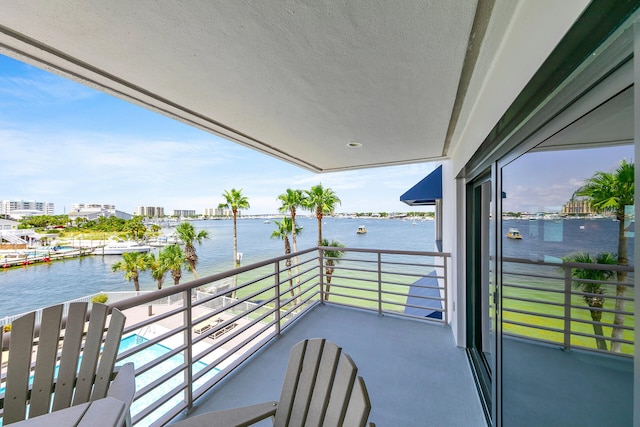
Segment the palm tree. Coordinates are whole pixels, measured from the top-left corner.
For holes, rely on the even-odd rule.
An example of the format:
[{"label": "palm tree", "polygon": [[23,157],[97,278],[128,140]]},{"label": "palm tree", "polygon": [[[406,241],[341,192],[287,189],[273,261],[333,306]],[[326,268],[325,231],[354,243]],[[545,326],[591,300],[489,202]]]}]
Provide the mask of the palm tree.
[{"label": "palm tree", "polygon": [[[625,206],[634,206],[634,163],[629,163],[623,159],[621,163],[614,172],[596,172],[592,177],[587,179],[585,185],[575,193],[579,196],[585,196],[589,198],[591,208],[596,212],[613,212],[619,223],[617,261],[618,265],[628,265],[627,237],[625,233]],[[618,340],[622,339],[623,331],[625,304],[624,296],[627,288],[626,284],[627,272],[619,271],[617,275],[617,279],[615,311],[612,333],[611,351],[620,353],[622,345]]]},{"label": "palm tree", "polygon": [[164,251],[160,251],[157,258],[153,252],[147,253],[145,261],[148,268],[150,269],[152,278],[157,281],[157,285],[158,289],[162,289],[164,278],[166,274],[169,270],[165,262]]},{"label": "palm tree", "polygon": [[[282,205],[279,209],[280,212],[289,213],[291,220],[291,231],[293,247],[293,252],[297,252],[297,240],[298,228],[296,225],[296,212],[298,207],[304,207],[305,203],[305,196],[303,191],[298,189],[295,190],[288,188],[285,193],[278,196],[278,200],[282,201]],[[294,259],[295,263],[295,268],[296,274],[299,274],[299,263],[297,255]],[[301,279],[297,275],[296,281],[298,285]]]},{"label": "palm tree", "polygon": [[139,240],[139,238],[145,234],[147,230],[146,226],[142,223],[142,218],[138,216],[134,216],[132,219],[128,220],[125,224],[124,229],[128,234],[132,236],[134,240]]},{"label": "palm tree", "polygon": [[234,263],[235,267],[240,267],[240,260],[238,259],[237,244],[237,215],[239,210],[251,208],[248,200],[249,199],[242,194],[242,189],[238,190],[234,188],[230,190],[224,190],[223,196],[226,202],[219,205],[220,208],[226,208],[231,210],[233,214],[234,240],[233,241]]},{"label": "palm tree", "polygon": [[200,245],[204,239],[210,238],[206,230],[201,230],[197,232],[190,222],[181,222],[176,228],[176,233],[181,241],[185,243],[185,256],[189,266],[196,279],[199,278],[198,274],[196,270],[196,266],[198,259],[194,245],[195,241]]},{"label": "palm tree", "polygon": [[[325,262],[326,288],[324,301],[328,301],[329,297],[331,280],[335,265],[336,265],[340,262],[339,259],[343,257],[344,251],[337,249],[326,249],[323,251],[323,255]],[[322,242],[321,246],[336,248],[344,248],[344,244],[336,240],[329,242],[325,239]]]},{"label": "palm tree", "polygon": [[165,247],[161,253],[161,256],[163,259],[167,269],[171,271],[172,277],[174,281],[174,285],[178,285],[180,281],[182,274],[182,266],[187,263],[185,255],[179,245],[173,244]]},{"label": "palm tree", "polygon": [[[614,271],[608,270],[600,270],[585,268],[572,268],[572,276],[578,280],[574,281],[574,286],[584,292],[583,299],[591,309],[590,312],[592,320],[598,323],[593,323],[594,334],[596,335],[596,340],[597,348],[601,350],[607,350],[607,346],[601,322],[603,312],[605,285],[599,282],[608,280],[614,275]],[[563,258],[564,262],[569,262],[590,264],[594,262],[589,254],[584,252],[580,252]],[[595,261],[596,264],[617,264],[617,255],[607,252],[597,254]]]},{"label": "palm tree", "polygon": [[[291,234],[293,235],[293,219],[285,217],[280,221],[274,221],[277,227],[273,232],[270,237],[273,238],[284,240],[285,254],[286,255],[291,253],[291,247],[288,236]],[[293,287],[292,275],[291,266],[291,258],[286,258],[286,264],[289,277],[290,287],[290,293],[293,298],[295,294]],[[298,227],[297,230],[298,234],[302,229],[302,227]]]},{"label": "palm tree", "polygon": [[124,271],[126,280],[134,282],[135,291],[140,291],[139,278],[139,272],[143,271],[147,269],[147,265],[145,261],[145,254],[140,252],[127,252],[122,254],[123,259],[112,266],[112,271]]},{"label": "palm tree", "polygon": [[324,213],[330,213],[334,211],[335,205],[341,203],[340,199],[337,196],[330,188],[323,188],[322,184],[318,184],[310,189],[305,191],[306,197],[304,200],[304,204],[305,208],[315,213],[318,223],[318,246],[322,246],[323,239],[322,238],[322,220]]}]

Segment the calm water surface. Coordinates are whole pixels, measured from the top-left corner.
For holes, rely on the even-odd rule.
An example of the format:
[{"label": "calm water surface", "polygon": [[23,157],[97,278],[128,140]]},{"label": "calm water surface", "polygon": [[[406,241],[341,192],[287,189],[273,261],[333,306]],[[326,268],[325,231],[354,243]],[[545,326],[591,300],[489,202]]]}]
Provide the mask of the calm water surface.
[{"label": "calm water surface", "polygon": [[[83,258],[0,271],[0,317],[22,313],[61,302],[99,292],[122,291],[133,291],[133,283],[125,281],[122,272],[112,272],[112,265],[120,260],[120,256],[89,256]],[[617,237],[618,223],[604,219],[594,220],[533,221],[507,220],[503,223],[504,234],[511,227],[518,228],[524,239],[518,241],[503,238],[503,250],[505,256],[538,260],[556,260],[576,251],[587,251],[593,255],[603,251],[617,252]],[[348,247],[426,251],[434,251],[434,221],[418,221],[414,224],[408,220],[343,219],[325,218],[323,222],[323,236],[328,239],[337,239]],[[233,226],[231,220],[192,222],[197,229],[206,229],[211,237],[196,249],[199,256],[198,271],[201,277],[231,269],[233,257]],[[238,220],[238,250],[243,253],[243,266],[283,254],[283,241],[269,238],[276,227],[275,223],[264,224],[263,220]],[[317,220],[305,217],[296,222],[303,227],[303,231],[298,237],[298,249],[304,249],[315,246],[317,239]],[[140,278],[141,290],[156,290],[156,284],[147,272],[142,272]],[[181,284],[195,278],[188,270],[184,268]],[[359,224],[364,224],[369,232],[363,235],[355,234]],[[633,238],[629,238],[629,260],[633,262]],[[173,284],[169,273],[165,281],[165,287]]]},{"label": "calm water surface", "polygon": [[[121,256],[87,256],[87,257],[0,271],[0,317],[18,314],[98,292],[134,291],[133,283],[125,280],[122,272],[112,272],[112,265],[120,260]],[[329,240],[337,239],[348,247],[416,250],[421,251],[434,251],[434,221],[415,222],[396,220],[366,220],[325,218],[323,222],[323,237]],[[201,277],[233,268],[233,225],[231,220],[193,221],[196,230],[206,229],[211,237],[196,249],[199,257],[198,272]],[[274,222],[266,224],[261,220],[238,220],[238,251],[243,253],[243,266],[285,253],[283,241],[269,238],[276,227]],[[299,250],[315,246],[317,242],[317,219],[304,217],[297,220],[297,224],[303,226],[303,231],[298,237]],[[156,282],[151,279],[148,272],[142,272],[140,276],[141,290],[157,290]],[[188,270],[184,268],[181,284],[195,278]],[[361,223],[367,227],[368,234],[356,235],[356,229]],[[168,273],[164,286],[170,286],[173,282]]]}]

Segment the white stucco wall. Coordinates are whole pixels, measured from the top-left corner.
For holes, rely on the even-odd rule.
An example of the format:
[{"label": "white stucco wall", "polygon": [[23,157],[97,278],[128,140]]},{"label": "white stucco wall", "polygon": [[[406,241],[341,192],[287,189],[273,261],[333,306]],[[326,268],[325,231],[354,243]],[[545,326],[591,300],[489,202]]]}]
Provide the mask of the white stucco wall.
[{"label": "white stucco wall", "polygon": [[458,346],[464,346],[466,330],[465,268],[466,260],[464,248],[465,234],[465,179],[455,179],[491,130],[565,34],[588,5],[589,0],[569,0],[560,2],[553,0],[520,1],[506,0],[497,0],[466,95],[457,126],[453,134],[449,155],[450,160],[443,163],[443,251],[452,253],[450,272],[451,278],[449,291],[452,332]]}]

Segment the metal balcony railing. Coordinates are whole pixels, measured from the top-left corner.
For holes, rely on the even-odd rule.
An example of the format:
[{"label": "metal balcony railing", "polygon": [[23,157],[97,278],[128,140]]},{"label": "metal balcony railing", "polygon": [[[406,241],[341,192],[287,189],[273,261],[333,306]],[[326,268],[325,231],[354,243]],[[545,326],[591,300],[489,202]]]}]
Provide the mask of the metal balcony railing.
[{"label": "metal balcony railing", "polygon": [[125,311],[127,320],[117,364],[133,361],[135,365],[137,390],[132,409],[133,423],[137,425],[163,425],[183,411],[253,354],[291,325],[298,318],[317,305],[326,302],[429,321],[447,323],[447,262],[449,254],[437,252],[417,252],[321,247],[297,252],[152,292],[145,292],[126,299],[119,293],[108,300],[109,306]]},{"label": "metal balcony railing", "polygon": [[[575,348],[612,354],[611,348],[613,343],[619,343],[619,350],[614,354],[625,357],[633,357],[634,351],[634,268],[629,266],[589,264],[569,262],[549,262],[512,258],[502,258],[502,315],[503,333],[510,336],[531,339],[559,346],[565,349]],[[598,271],[611,272],[608,279],[591,278],[585,271]],[[622,332],[620,337],[612,337],[612,331],[615,327]],[[621,282],[616,279],[619,272],[627,274],[625,280]],[[576,278],[576,271],[583,271],[582,278]],[[613,325],[617,314],[622,323]]]}]

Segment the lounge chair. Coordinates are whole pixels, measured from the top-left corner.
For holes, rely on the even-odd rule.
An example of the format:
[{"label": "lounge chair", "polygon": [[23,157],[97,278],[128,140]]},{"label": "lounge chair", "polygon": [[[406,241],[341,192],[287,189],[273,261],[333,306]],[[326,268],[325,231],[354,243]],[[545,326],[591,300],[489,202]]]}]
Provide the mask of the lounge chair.
[{"label": "lounge chair", "polygon": [[[118,310],[113,309],[106,334],[105,327],[108,316],[108,306],[94,303],[87,323],[87,303],[71,303],[63,329],[63,304],[43,309],[41,324],[36,326],[34,313],[30,313],[17,319],[12,323],[6,379],[6,390],[0,405],[3,409],[3,426],[26,420],[19,425],[73,425],[87,414],[104,414],[99,418],[101,426],[130,424],[129,409],[135,393],[135,376],[133,364],[126,364],[118,369],[114,379],[115,363],[126,317]],[[35,358],[35,365],[32,365],[32,354]]]},{"label": "lounge chair", "polygon": [[209,331],[223,321],[221,318],[216,318],[214,319],[209,319],[205,321],[198,323],[194,328],[194,332],[198,334],[202,334]]},{"label": "lounge chair", "polygon": [[335,344],[323,339],[311,339],[302,341],[294,346],[291,352],[279,401],[270,402],[233,409],[212,412],[193,417],[172,425],[176,427],[218,427],[247,426],[269,417],[273,417],[273,425],[277,427],[345,426],[352,427],[361,427],[366,425],[371,406],[363,378],[357,376],[357,369],[352,359]]}]

